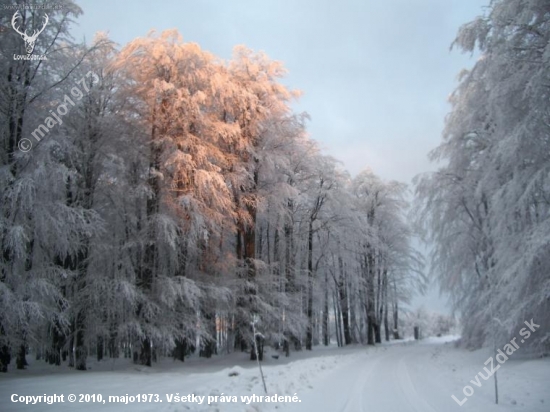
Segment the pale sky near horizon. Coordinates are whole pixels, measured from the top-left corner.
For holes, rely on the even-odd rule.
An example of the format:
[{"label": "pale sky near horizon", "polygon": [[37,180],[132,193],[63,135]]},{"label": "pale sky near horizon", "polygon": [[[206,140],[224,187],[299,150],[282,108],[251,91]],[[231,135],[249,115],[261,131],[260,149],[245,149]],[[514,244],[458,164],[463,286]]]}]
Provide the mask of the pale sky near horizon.
[{"label": "pale sky near horizon", "polygon": [[[311,137],[320,142],[326,153],[342,161],[346,169],[353,175],[368,167],[385,180],[397,180],[409,183],[415,175],[435,169],[426,156],[440,141],[445,115],[451,110],[446,98],[457,87],[457,76],[460,71],[473,65],[474,57],[449,48],[460,26],[482,14],[490,0],[388,0],[384,1],[246,0],[180,0],[138,1],[76,0],[84,12],[71,31],[77,41],[85,37],[89,42],[97,31],[108,31],[110,38],[122,46],[134,38],[146,35],[150,29],[162,30],[176,28],[186,41],[196,42],[203,48],[223,58],[230,58],[234,45],[243,44],[254,50],[262,50],[271,58],[283,62],[290,74],[282,81],[292,88],[303,90],[304,95],[294,106],[297,111],[307,111],[311,117],[308,127]],[[423,305],[429,310],[448,312],[445,302],[433,288],[425,297],[415,298],[412,307]]]}]

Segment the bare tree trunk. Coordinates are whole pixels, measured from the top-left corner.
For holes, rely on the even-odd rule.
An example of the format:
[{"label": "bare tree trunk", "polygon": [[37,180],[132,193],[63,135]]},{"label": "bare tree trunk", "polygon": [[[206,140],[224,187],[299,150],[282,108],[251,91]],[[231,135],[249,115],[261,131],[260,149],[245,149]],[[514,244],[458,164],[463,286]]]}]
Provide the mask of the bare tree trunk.
[{"label": "bare tree trunk", "polygon": [[75,365],[75,360],[74,341],[74,334],[71,334],[71,336],[69,340],[69,357],[68,366],[70,367],[74,367]]},{"label": "bare tree trunk", "polygon": [[78,314],[76,315],[75,348],[75,370],[87,370],[86,362],[87,358],[87,349],[85,345],[84,339],[85,317],[83,311],[79,310]]},{"label": "bare tree trunk", "polygon": [[97,338],[96,351],[97,360],[100,361],[103,359],[104,349],[104,340],[102,336],[98,336]]},{"label": "bare tree trunk", "polygon": [[21,344],[18,349],[16,359],[16,368],[21,370],[25,368],[28,364],[26,360],[26,349],[25,344]]},{"label": "bare tree trunk", "polygon": [[344,339],[345,345],[348,345],[352,343],[352,340],[350,331],[349,310],[348,306],[347,285],[343,262],[341,256],[338,257],[339,275],[338,290],[340,301],[339,308],[341,308],[343,325]]},{"label": "bare tree trunk", "polygon": [[186,340],[184,339],[176,339],[175,344],[176,342],[176,345],[172,353],[173,358],[182,362],[184,362],[185,358],[186,346]]},{"label": "bare tree trunk", "polygon": [[[4,345],[0,346],[0,372],[6,373],[8,370],[8,366],[11,361],[11,356],[10,349],[7,345]],[[1,327],[0,325],[0,329],[4,329]]]},{"label": "bare tree trunk", "polygon": [[313,221],[311,218],[309,222],[308,241],[308,248],[307,263],[308,277],[307,300],[307,307],[306,311],[307,317],[306,346],[306,350],[312,350],[313,334],[313,265]]},{"label": "bare tree trunk", "polygon": [[152,358],[151,343],[150,339],[147,337],[141,341],[141,349],[140,353],[139,358],[141,364],[150,367],[152,364]]},{"label": "bare tree trunk", "polygon": [[[286,218],[284,227],[285,249],[284,253],[285,269],[285,290],[289,299],[295,302],[298,297],[298,291],[295,280],[296,266],[294,232],[294,223],[292,217],[294,206],[293,200],[289,199],[287,203],[288,215]],[[295,348],[301,348],[301,343],[299,337],[289,332],[285,326],[284,330],[285,342],[288,342],[288,352],[287,356],[289,356],[290,346],[291,342]]]},{"label": "bare tree trunk", "polygon": [[342,347],[343,345],[342,333],[341,328],[341,312],[338,303],[338,295],[337,291],[334,291],[333,296],[333,308],[335,316],[334,317],[335,323],[335,327],[337,342],[338,347]]},{"label": "bare tree trunk", "polygon": [[356,303],[356,291],[351,288],[349,281],[346,281],[346,287],[347,295],[349,298],[349,328],[351,343],[357,343],[358,341],[362,341],[362,339],[357,333],[359,329],[357,324]]},{"label": "bare tree trunk", "polygon": [[325,283],[324,300],[324,304],[322,320],[323,336],[323,345],[328,346],[330,342],[329,323],[329,313],[328,315],[329,307],[329,292],[328,273],[325,272]]},{"label": "bare tree trunk", "polygon": [[384,273],[380,269],[376,271],[377,275],[377,286],[375,306],[376,310],[375,313],[376,324],[375,322],[375,343],[381,343],[381,327],[383,316],[383,308],[382,301],[381,297],[382,291],[381,279]]},{"label": "bare tree trunk", "polygon": [[374,258],[370,249],[370,247],[367,243],[367,251],[364,257],[365,261],[366,285],[367,290],[366,293],[366,308],[367,330],[367,345],[375,345],[375,332],[376,322],[375,318],[374,275]]},{"label": "bare tree trunk", "polygon": [[393,305],[393,329],[394,339],[400,339],[400,335],[398,329],[398,303],[396,286],[394,280],[394,284]]},{"label": "bare tree trunk", "polygon": [[384,324],[385,336],[385,340],[388,341],[390,340],[389,326],[388,315],[388,285],[387,272],[385,272],[385,275],[383,281],[383,297],[384,301],[383,305],[384,315]]},{"label": "bare tree trunk", "polygon": [[[163,132],[158,130],[158,126],[156,125],[155,114],[153,114],[153,126],[151,134],[151,150],[149,160],[149,169],[148,184],[152,193],[147,199],[146,204],[147,233],[148,241],[145,248],[143,267],[140,271],[138,283],[139,288],[146,294],[151,293],[156,270],[157,255],[156,238],[156,233],[154,227],[153,220],[159,209],[161,190],[161,185],[158,174],[154,172],[160,171],[161,159],[161,145],[158,136],[163,137]],[[141,340],[139,360],[142,365],[151,366],[152,362],[151,340],[146,331],[145,337]],[[142,307],[140,304],[137,309],[138,318],[142,316]],[[164,115],[166,102],[162,101],[161,106]],[[144,319],[144,323],[148,323],[150,319]]]}]

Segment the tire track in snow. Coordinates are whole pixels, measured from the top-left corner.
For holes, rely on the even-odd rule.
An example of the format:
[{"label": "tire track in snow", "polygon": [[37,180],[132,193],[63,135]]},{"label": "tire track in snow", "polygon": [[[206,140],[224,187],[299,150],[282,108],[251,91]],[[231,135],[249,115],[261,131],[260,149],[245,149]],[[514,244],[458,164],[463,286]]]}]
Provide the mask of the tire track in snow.
[{"label": "tire track in snow", "polygon": [[372,379],[379,364],[387,355],[381,355],[373,350],[376,357],[374,361],[370,362],[370,357],[366,355],[366,361],[370,364],[366,370],[361,370],[357,380],[355,382],[352,389],[349,393],[348,397],[340,412],[368,412],[364,407],[364,395],[368,382]]},{"label": "tire track in snow", "polygon": [[[362,412],[370,412],[374,410],[385,412],[436,412],[442,410],[448,410],[448,405],[441,401],[441,395],[436,400],[442,408],[435,409],[430,399],[430,404],[416,388],[411,374],[407,365],[420,365],[425,372],[429,373],[433,365],[420,364],[429,350],[428,346],[391,345],[372,348],[366,348],[366,352],[356,357],[345,365],[341,365],[333,373],[326,376],[320,381],[316,382],[312,391],[304,395],[302,403],[290,405],[290,410],[297,412],[307,411]],[[436,382],[430,381],[427,387],[432,391],[441,391]]]},{"label": "tire track in snow", "polygon": [[405,362],[406,356],[401,356],[398,362],[398,365],[396,369],[397,373],[397,380],[402,391],[400,391],[406,398],[409,404],[413,407],[416,412],[437,412],[430,404],[426,402],[422,396],[420,396],[416,390],[412,381]]}]

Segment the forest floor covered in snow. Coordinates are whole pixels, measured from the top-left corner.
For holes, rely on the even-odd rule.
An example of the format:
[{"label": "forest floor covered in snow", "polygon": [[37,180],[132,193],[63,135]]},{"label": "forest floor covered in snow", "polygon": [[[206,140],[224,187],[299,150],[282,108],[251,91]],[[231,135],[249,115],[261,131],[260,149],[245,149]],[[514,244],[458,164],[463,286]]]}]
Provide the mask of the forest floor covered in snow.
[{"label": "forest floor covered in snow", "polygon": [[[304,411],[356,412],[371,411],[427,412],[460,410],[467,411],[510,411],[547,412],[550,408],[550,359],[527,359],[518,351],[498,369],[500,405],[494,405],[494,378],[478,379],[480,387],[473,382],[491,353],[488,348],[472,352],[457,348],[444,337],[366,347],[362,346],[318,348],[311,352],[291,353],[290,358],[273,359],[273,351],[268,351],[262,366],[269,395],[298,396],[300,403],[243,402],[240,396],[265,395],[257,364],[247,360],[246,354],[236,353],[207,360],[197,358],[181,363],[166,359],[150,368],[132,365],[123,359],[90,364],[91,370],[84,372],[74,371],[65,366],[53,367],[34,361],[26,371],[11,370],[0,377],[0,411],[154,411],[158,412],[195,411],[233,411],[250,412],[282,410],[299,412]],[[55,404],[37,403],[33,405],[10,401],[15,393],[19,396],[64,395],[64,402]],[[157,402],[114,403],[108,397],[126,395],[133,396],[140,394],[158,394]],[[69,394],[101,394],[104,402],[67,402]],[[463,389],[468,384],[475,391],[461,407],[450,397],[454,394],[459,401],[464,398]],[[176,402],[175,396],[195,395],[194,402]],[[238,402],[224,402],[219,400],[221,395],[234,397]],[[218,395],[218,401],[208,404],[209,395],[211,400]]]}]

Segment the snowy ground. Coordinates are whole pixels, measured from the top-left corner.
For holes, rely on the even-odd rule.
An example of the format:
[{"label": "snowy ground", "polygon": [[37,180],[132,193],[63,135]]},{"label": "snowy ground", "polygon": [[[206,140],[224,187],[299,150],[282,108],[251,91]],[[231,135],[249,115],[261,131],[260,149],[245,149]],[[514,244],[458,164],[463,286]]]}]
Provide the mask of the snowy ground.
[{"label": "snowy ground", "polygon": [[[269,394],[297,396],[301,402],[293,403],[242,403],[240,396],[265,395],[256,364],[248,361],[242,353],[208,360],[197,359],[181,364],[167,360],[152,368],[130,366],[124,362],[93,364],[91,370],[84,373],[61,368],[33,365],[26,371],[11,371],[0,376],[0,411],[156,411],[233,411],[250,412],[284,410],[291,412],[310,411],[360,412],[367,411],[387,412],[480,411],[505,411],[548,412],[550,408],[550,359],[526,360],[515,354],[498,370],[500,405],[494,405],[494,379],[480,380],[481,388],[470,382],[482,368],[490,353],[485,350],[470,352],[455,348],[446,338],[432,338],[419,342],[412,341],[369,348],[362,347],[318,349],[312,352],[295,353],[289,358],[274,359],[268,354],[263,367]],[[28,405],[10,402],[13,394],[24,395],[64,395],[65,403]],[[157,394],[162,402],[122,404],[109,402],[109,395]],[[101,394],[106,403],[68,403],[68,394]],[[169,401],[168,395],[193,395],[205,397],[202,404]],[[237,403],[219,402],[207,404],[207,396],[237,395]],[[465,385],[473,386],[474,394],[460,407],[450,396],[454,394],[461,401],[464,397],[462,390]]]}]

